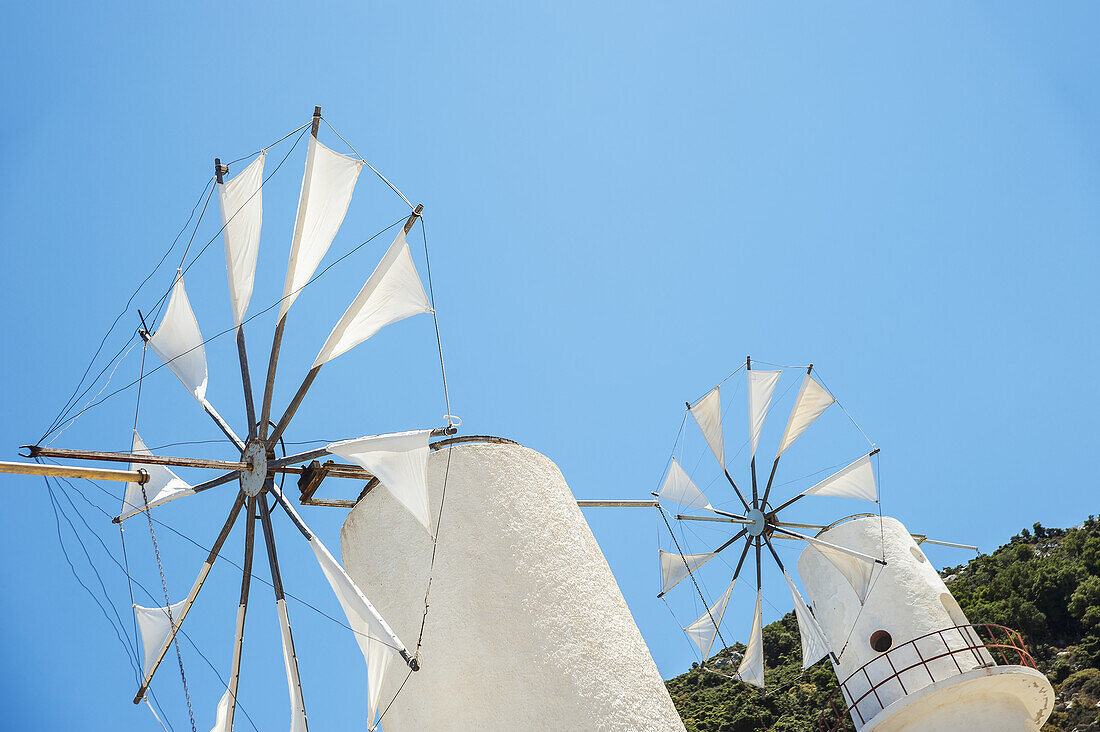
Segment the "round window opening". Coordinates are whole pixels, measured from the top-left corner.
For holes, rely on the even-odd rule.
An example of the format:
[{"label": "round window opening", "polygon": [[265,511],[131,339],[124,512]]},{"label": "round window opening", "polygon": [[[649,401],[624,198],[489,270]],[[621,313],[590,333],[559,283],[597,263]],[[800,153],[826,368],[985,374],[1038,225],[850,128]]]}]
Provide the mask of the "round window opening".
[{"label": "round window opening", "polygon": [[888,651],[892,645],[892,637],[886,630],[877,630],[870,636],[870,646],[877,652],[882,653]]}]

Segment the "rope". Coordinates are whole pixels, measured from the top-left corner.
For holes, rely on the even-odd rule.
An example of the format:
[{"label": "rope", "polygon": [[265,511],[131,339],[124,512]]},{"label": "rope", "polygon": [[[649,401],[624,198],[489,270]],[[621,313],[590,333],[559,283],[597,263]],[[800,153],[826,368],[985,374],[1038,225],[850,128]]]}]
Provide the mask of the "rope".
[{"label": "rope", "polygon": [[[716,632],[724,647],[727,645],[722,636],[719,627],[710,611],[710,607],[705,598],[693,573],[684,556],[670,524],[664,512],[658,502],[657,507],[672,537],[677,550],[692,581],[706,610],[707,614],[715,628]],[[704,657],[703,662],[707,661]]]},{"label": "rope", "polygon": [[[206,187],[210,185],[212,178],[207,181],[186,222],[177,234],[172,243],[161,257],[157,264],[130,295],[125,305],[102,338],[100,344],[85,370],[73,393],[59,412],[47,430],[39,440],[40,443],[52,432],[64,417],[66,413],[73,403],[83,396],[77,394],[87,375],[110,335],[114,330],[118,323],[128,310],[138,293],[149,281],[167,258],[190,223],[206,191]],[[96,377],[92,384],[100,377],[107,367],[105,366]],[[91,388],[91,384],[83,393],[86,394]]]},{"label": "rope", "polygon": [[357,150],[342,136],[332,126],[323,116],[321,118],[332,132],[342,141],[346,144],[351,151],[358,157],[360,161],[366,165],[395,193],[412,209],[416,208],[403,193],[398,189],[383,175],[359,154]]},{"label": "rope", "polygon": [[449,396],[438,318],[436,310],[427,242],[426,225],[422,214],[420,220],[423,239],[429,295],[431,305],[440,362],[443,386],[447,412],[446,416],[449,426],[453,425],[453,418]]},{"label": "rope", "polygon": [[368,729],[374,731],[381,722],[382,718],[399,695],[412,674],[412,670],[410,669],[402,683],[393,697],[379,716],[376,723],[372,724],[368,724]]},{"label": "rope", "polygon": [[[98,535],[90,526],[79,509],[72,502],[71,498],[66,491],[61,491],[73,507],[89,532],[96,537],[104,551],[119,570],[127,574],[128,579],[134,584],[153,602],[158,601],[149,590],[140,581],[130,578],[128,568],[128,560],[125,564],[118,560]],[[193,649],[208,665],[221,684],[227,684],[215,666],[185,630],[180,629],[178,633],[188,641]],[[107,517],[112,518],[111,514],[92,501],[74,484],[66,478],[56,478],[80,496],[84,502]],[[242,704],[238,703],[238,707],[245,715],[255,730],[256,725]],[[140,671],[135,667],[135,671],[140,682]],[[136,629],[136,615],[135,618],[135,640],[138,633]],[[133,605],[133,593],[131,588],[131,600]],[[51,460],[52,464],[59,464]],[[156,697],[152,695],[155,702]]]},{"label": "rope", "polygon": [[309,121],[285,135],[269,145],[254,152],[223,164],[226,168],[237,163],[263,153],[285,140],[295,133],[300,131],[305,128],[312,125],[312,116]]},{"label": "rope", "polygon": [[[101,389],[85,406],[80,413],[81,414],[98,398],[109,385],[118,369],[128,356],[137,343],[133,342],[129,349],[126,352],[117,362],[114,368]],[[52,445],[72,424],[74,420],[67,423],[54,437],[49,444]],[[131,341],[127,341],[128,345],[133,340],[131,337]],[[111,365],[109,361],[107,365]]]},{"label": "rope", "polygon": [[[319,271],[308,281],[292,293],[280,298],[265,308],[242,321],[242,326],[254,319],[263,315],[277,307],[287,298],[295,295],[314,283],[332,268],[398,224],[404,222],[408,216],[404,216],[382,229]],[[137,385],[138,380],[134,380],[126,385],[109,393],[105,396],[88,403],[78,414],[64,420],[61,424],[70,425],[87,411],[101,405],[114,396]],[[237,325],[223,330],[204,340],[198,345],[157,366],[149,371],[147,375],[152,375],[172,362],[226,334],[237,330]]]},{"label": "rope", "polygon": [[440,508],[437,516],[436,531],[433,541],[433,546],[429,569],[429,576],[424,601],[424,610],[414,656],[419,657],[419,653],[422,643],[429,606],[429,596],[434,575],[434,567],[438,545],[438,539],[446,496],[452,452],[452,449],[447,449],[447,460],[441,498]]}]

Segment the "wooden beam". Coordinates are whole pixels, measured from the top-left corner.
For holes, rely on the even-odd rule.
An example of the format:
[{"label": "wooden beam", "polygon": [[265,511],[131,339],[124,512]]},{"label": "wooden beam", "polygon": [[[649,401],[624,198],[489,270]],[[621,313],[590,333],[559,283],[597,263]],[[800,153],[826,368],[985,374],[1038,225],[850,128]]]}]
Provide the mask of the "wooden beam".
[{"label": "wooden beam", "polygon": [[44,457],[143,464],[203,468],[222,470],[242,471],[251,470],[252,466],[248,463],[243,462],[212,460],[197,458],[174,457],[157,455],[150,455],[116,452],[83,450],[30,446],[26,446],[30,452],[29,457]]},{"label": "wooden beam", "polygon": [[69,466],[47,465],[35,463],[28,463],[0,461],[0,473],[48,476],[70,478],[84,478],[96,480],[145,483],[148,479],[148,473],[143,470],[118,470]]}]

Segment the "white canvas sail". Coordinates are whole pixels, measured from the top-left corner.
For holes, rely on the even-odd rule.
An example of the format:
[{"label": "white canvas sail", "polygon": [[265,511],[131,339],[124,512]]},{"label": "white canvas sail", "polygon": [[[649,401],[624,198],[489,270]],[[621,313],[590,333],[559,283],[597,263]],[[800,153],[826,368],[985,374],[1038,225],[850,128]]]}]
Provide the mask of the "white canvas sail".
[{"label": "white canvas sail", "polygon": [[685,506],[703,509],[710,509],[711,505],[705,496],[697,487],[675,459],[674,457],[671,461],[667,477],[660,491],[660,497],[680,504]]},{"label": "white canvas sail", "polygon": [[749,412],[750,416],[750,429],[751,455],[755,456],[759,439],[770,405],[774,391],[782,372],[780,370],[770,371],[747,370]]},{"label": "white canvas sail", "polygon": [[877,488],[870,454],[861,457],[842,469],[803,492],[804,495],[815,495],[855,498],[873,502],[877,502]]},{"label": "white canvas sail", "polygon": [[222,220],[230,298],[235,324],[241,326],[248,307],[253,288],[262,222],[262,190],[265,155],[263,152],[237,176],[230,180],[218,185],[219,200]]},{"label": "white canvas sail", "polygon": [[733,589],[736,579],[727,588],[724,594],[695,621],[685,628],[686,635],[697,645],[701,653],[703,661],[709,658],[712,647]]},{"label": "white canvas sail", "polygon": [[183,601],[170,605],[171,621],[169,617],[169,609],[164,607],[157,607],[151,608],[135,605],[133,606],[143,644],[144,662],[144,676],[148,678],[151,664],[157,660],[157,655],[171,634],[172,628],[172,622],[179,624],[182,610],[188,601]]},{"label": "white canvas sail", "polygon": [[[148,498],[148,507],[151,508],[162,505],[177,498],[194,493],[193,488],[165,466],[139,463],[130,463],[130,470],[144,469],[148,474],[148,479],[144,486],[144,496],[142,483],[127,482],[123,508],[118,517],[120,521],[130,517],[144,510],[146,506],[145,499]],[[136,430],[134,430],[132,445],[132,455],[152,455]]]},{"label": "white canvas sail", "polygon": [[762,637],[762,593],[758,589],[753,622],[747,647],[737,672],[739,678],[744,682],[764,689],[764,671]]},{"label": "white canvas sail", "polygon": [[784,576],[791,592],[801,640],[803,668],[806,669],[829,654],[830,647],[823,630],[807,606],[801,594],[797,589],[789,575],[784,571]]},{"label": "white canvas sail", "polygon": [[659,550],[663,584],[662,592],[667,592],[697,568],[716,555],[715,553],[684,555],[676,553],[671,553]]},{"label": "white canvas sail", "polygon": [[721,408],[719,388],[717,386],[688,409],[691,413],[711,450],[718,461],[720,466],[724,468],[725,464],[724,455],[724,443],[721,419]]},{"label": "white canvas sail", "polygon": [[232,700],[231,693],[228,687],[221,698],[217,707],[215,724],[209,732],[232,732],[229,721],[229,708]]},{"label": "white canvas sail", "polygon": [[309,542],[325,576],[341,604],[367,664],[368,682],[368,719],[372,730],[379,701],[383,679],[395,652],[394,648],[381,640],[390,637],[389,629],[379,621],[376,610],[343,568],[332,556],[315,535]]},{"label": "white canvas sail", "polygon": [[318,366],[342,354],[371,337],[384,326],[414,315],[433,311],[418,275],[402,228],[384,256],[333,330],[312,365]]},{"label": "white canvas sail", "polygon": [[820,552],[825,559],[836,568],[847,581],[859,599],[861,603],[865,602],[871,586],[875,563],[872,558],[859,556],[846,552],[842,548],[828,545],[820,541],[813,541],[807,549]]},{"label": "white canvas sail", "polygon": [[363,161],[334,152],[310,136],[305,169],[292,241],[291,250],[280,313],[284,317],[301,289],[310,280],[331,244],[345,217]]},{"label": "white canvas sail", "polygon": [[426,482],[426,467],[429,451],[430,430],[421,430],[366,437],[329,444],[325,449],[362,467],[378,478],[379,482],[431,533],[431,525]]},{"label": "white canvas sail", "polygon": [[167,308],[157,331],[149,338],[147,345],[172,371],[200,403],[204,402],[207,385],[207,365],[202,335],[185,290],[182,275],[177,276]]},{"label": "white canvas sail", "polygon": [[835,402],[835,398],[807,373],[804,378],[787,424],[777,455],[782,455],[809,426],[830,406]]}]

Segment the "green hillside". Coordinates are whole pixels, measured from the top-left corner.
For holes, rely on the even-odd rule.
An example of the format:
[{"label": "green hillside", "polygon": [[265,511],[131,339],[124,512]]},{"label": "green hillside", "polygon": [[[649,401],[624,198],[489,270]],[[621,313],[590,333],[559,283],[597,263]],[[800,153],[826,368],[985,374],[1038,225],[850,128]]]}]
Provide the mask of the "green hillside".
[{"label": "green hillside", "polygon": [[[1045,528],[1036,523],[1031,531],[1026,529],[991,554],[982,555],[961,566],[945,569],[942,574],[971,623],[998,623],[1021,631],[1040,669],[1050,678],[1057,695],[1056,706],[1044,732],[1100,729],[1100,521],[1091,515],[1082,526],[1065,530]],[[689,732],[745,732],[750,730],[817,731],[817,718],[837,690],[837,681],[827,660],[802,671],[799,638],[793,612],[764,628],[767,694],[694,664],[691,671],[665,682]],[[717,654],[712,663],[720,673],[731,675],[737,664],[730,657],[745,650],[739,642]]]}]

